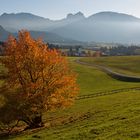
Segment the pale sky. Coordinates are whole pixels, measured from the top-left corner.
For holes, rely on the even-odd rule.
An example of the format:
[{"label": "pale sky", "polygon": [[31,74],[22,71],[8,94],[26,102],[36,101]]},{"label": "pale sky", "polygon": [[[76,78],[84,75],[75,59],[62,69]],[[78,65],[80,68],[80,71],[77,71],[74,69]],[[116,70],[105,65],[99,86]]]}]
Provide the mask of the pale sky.
[{"label": "pale sky", "polygon": [[140,18],[140,0],[0,0],[0,15],[5,12],[8,13],[28,12],[34,14],[44,17],[52,19],[60,19],[66,17],[67,14],[70,13],[76,13],[80,11],[84,13],[86,15],[84,16],[89,16],[98,12],[105,11],[111,11],[124,13],[136,16]]}]

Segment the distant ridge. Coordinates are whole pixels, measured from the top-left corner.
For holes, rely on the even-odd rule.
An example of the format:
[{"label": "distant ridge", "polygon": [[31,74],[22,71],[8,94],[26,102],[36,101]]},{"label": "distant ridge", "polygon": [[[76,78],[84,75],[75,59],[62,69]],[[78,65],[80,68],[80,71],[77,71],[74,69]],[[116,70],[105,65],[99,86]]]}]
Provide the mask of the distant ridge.
[{"label": "distant ridge", "polygon": [[113,12],[109,11],[103,11],[105,12],[100,12],[92,15],[88,17],[85,17],[83,13],[79,12],[75,14],[71,14],[71,13],[66,16],[66,18],[58,20],[52,20],[28,13],[18,13],[14,14],[14,13],[9,14],[5,13],[0,16],[0,25],[2,25],[7,31],[12,32],[16,32],[21,29],[25,29],[34,31],[43,32],[54,34],[63,38],[68,38],[71,40],[75,40],[87,42],[103,42],[110,43],[108,42],[121,43],[140,43],[140,19],[134,16],[122,13]]},{"label": "distant ridge", "polygon": [[[66,17],[67,18],[75,17],[90,18],[93,16],[97,16],[101,15],[106,16],[110,15],[111,16],[118,16],[118,15],[122,16],[126,17],[124,16],[131,17],[136,19],[140,19],[140,17],[136,17],[132,15],[118,12],[106,11],[99,12],[91,15],[87,17],[84,16],[84,13],[83,13],[79,11],[80,12],[74,13],[76,14],[71,13],[67,14]],[[9,17],[7,18],[12,17],[20,17],[20,18],[22,17],[27,18],[25,17],[32,18],[45,19],[54,21],[58,21],[56,20],[54,20],[44,17],[33,14],[31,13],[21,12],[19,13],[4,13],[0,15],[0,17]],[[63,19],[58,19],[61,20]]]},{"label": "distant ridge", "polygon": [[6,13],[4,13],[0,16],[3,18],[17,18],[22,19],[20,18],[29,19],[42,19],[42,20],[46,18],[39,16],[29,13],[26,13],[22,12],[20,13],[8,13],[10,14]]},{"label": "distant ridge", "polygon": [[[53,43],[59,43],[57,44],[62,43],[60,44],[65,43],[63,44],[69,43],[73,43],[77,44],[78,43],[82,43],[75,40],[65,38],[58,35],[54,33],[39,31],[29,31],[32,37],[36,39],[40,38],[43,39],[44,42]],[[0,41],[4,41],[7,40],[8,36],[11,34],[16,37],[17,37],[17,33],[13,33],[7,32],[1,25],[0,27]]]},{"label": "distant ridge", "polygon": [[79,13],[73,14],[71,13],[67,15],[67,19],[70,18],[70,19],[75,18],[84,19],[85,17],[83,13],[81,12],[77,12]]},{"label": "distant ridge", "polygon": [[113,12],[107,11],[105,12],[100,12],[90,16],[89,18],[88,16],[88,19],[101,20],[108,20],[123,21],[140,21],[140,19],[131,15],[128,15],[128,14]]}]

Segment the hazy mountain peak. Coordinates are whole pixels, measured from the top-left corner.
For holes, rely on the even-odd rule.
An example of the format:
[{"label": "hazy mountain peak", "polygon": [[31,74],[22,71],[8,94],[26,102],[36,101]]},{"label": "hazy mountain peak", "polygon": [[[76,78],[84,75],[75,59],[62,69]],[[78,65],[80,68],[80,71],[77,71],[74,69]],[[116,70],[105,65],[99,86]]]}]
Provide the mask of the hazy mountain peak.
[{"label": "hazy mountain peak", "polygon": [[79,11],[79,12],[75,14],[75,16],[79,16],[84,17],[84,14],[83,13]]},{"label": "hazy mountain peak", "polygon": [[135,17],[134,16],[122,13],[115,12],[109,11],[102,11],[104,12],[100,12],[93,15],[96,16],[94,15],[99,16],[99,15],[102,16],[111,16],[109,17],[114,16],[121,16],[126,17],[124,16],[130,17],[137,18]]},{"label": "hazy mountain peak", "polygon": [[[85,17],[83,13],[79,12],[74,14],[69,14],[68,13],[67,18],[61,20],[55,21],[48,20],[45,18],[28,13],[19,13],[15,14],[13,13],[9,14],[5,13],[1,16],[0,17],[0,25],[2,25],[6,30],[11,32],[15,32],[21,29],[33,30],[38,31],[46,31],[51,32],[63,37],[70,38],[74,40],[84,41],[88,41],[109,42],[129,42],[131,43],[140,42],[139,38],[140,34],[140,19],[135,17],[131,15],[121,13],[106,11],[103,12],[97,13],[87,18]],[[43,36],[48,37],[43,33],[39,33]],[[5,35],[1,35],[2,38]],[[1,30],[3,30],[2,27]],[[51,34],[48,35],[51,36]]]},{"label": "hazy mountain peak", "polygon": [[16,14],[14,13],[9,13],[11,14],[8,13],[4,13],[0,16],[2,17],[9,16],[10,15],[11,16]]},{"label": "hazy mountain peak", "polygon": [[71,13],[67,15],[67,19],[71,19],[76,18],[80,19],[85,18],[84,14],[83,13],[79,11],[78,13],[74,14]]},{"label": "hazy mountain peak", "polygon": [[139,21],[140,19],[135,17],[134,16],[122,13],[115,12],[109,11],[102,11],[104,12],[100,12],[90,16],[89,19],[99,20],[103,21],[107,20],[111,21],[109,20],[114,21],[130,21],[128,22],[133,21]]},{"label": "hazy mountain peak", "polygon": [[44,18],[30,13],[20,12],[22,13],[3,13],[0,17],[5,18],[22,18],[26,19],[27,17],[27,19],[31,18],[31,19],[35,18],[46,19]]}]

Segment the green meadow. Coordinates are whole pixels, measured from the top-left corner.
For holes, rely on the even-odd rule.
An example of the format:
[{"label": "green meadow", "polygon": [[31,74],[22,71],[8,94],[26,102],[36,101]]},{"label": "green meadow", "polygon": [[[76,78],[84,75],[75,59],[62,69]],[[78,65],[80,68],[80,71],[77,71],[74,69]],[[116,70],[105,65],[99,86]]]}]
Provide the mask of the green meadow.
[{"label": "green meadow", "polygon": [[111,56],[113,57],[108,57],[92,58],[85,58],[80,60],[91,64],[95,64],[108,67],[109,68],[110,68],[115,71],[123,74],[138,76],[140,77],[140,56]]},{"label": "green meadow", "polygon": [[[51,140],[55,139],[56,140],[94,140],[92,139],[101,140],[129,140],[133,139],[135,140],[140,139],[140,104],[139,99],[140,101],[140,96],[139,92],[130,92],[124,93],[126,92],[122,93],[116,94],[109,96],[104,96],[96,98],[77,101],[72,107],[63,111],[52,113],[52,118],[50,114],[50,117],[57,123],[56,127],[55,125],[49,128],[44,129],[33,132],[28,131],[18,136],[11,137],[11,139],[16,140],[29,140],[33,139]],[[56,120],[57,118],[59,122],[57,122]],[[56,114],[56,118],[54,117]]]},{"label": "green meadow", "polygon": [[[33,130],[28,130],[18,135],[9,137],[3,139],[20,140],[33,140],[37,139],[44,140],[94,140],[136,140],[140,139],[140,90],[134,90],[119,92],[118,93],[104,96],[101,96],[76,100],[74,104],[70,107],[66,109],[61,110],[57,110],[53,112],[48,112],[44,114],[44,120],[46,123],[46,127],[44,128]],[[94,67],[78,64],[74,60],[78,58],[69,58],[70,64],[72,68],[77,74],[77,81],[79,85],[80,91],[79,96],[95,94],[95,95],[101,92],[138,87],[140,87],[140,83],[125,82],[119,81],[110,77],[105,73]],[[140,72],[140,66],[139,62],[140,58],[139,56],[135,57],[117,57],[95,58],[81,58],[81,60],[90,63],[94,63],[111,67],[111,68],[120,72],[124,64],[128,69],[129,66],[134,67],[127,70],[126,71],[127,74],[134,74],[138,75]]]}]

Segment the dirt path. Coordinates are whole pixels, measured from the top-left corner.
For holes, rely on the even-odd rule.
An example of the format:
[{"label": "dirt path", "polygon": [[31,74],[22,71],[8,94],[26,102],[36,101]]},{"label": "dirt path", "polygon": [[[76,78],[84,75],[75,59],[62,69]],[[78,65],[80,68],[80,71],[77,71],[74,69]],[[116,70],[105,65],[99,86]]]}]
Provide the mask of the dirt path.
[{"label": "dirt path", "polygon": [[118,73],[113,71],[110,69],[106,67],[94,64],[90,64],[85,62],[81,62],[78,58],[75,62],[82,65],[87,65],[88,66],[95,67],[106,73],[113,78],[121,81],[132,82],[140,82],[140,77],[132,76],[127,75]]},{"label": "dirt path", "polygon": [[[115,72],[108,68],[102,66],[91,64],[84,62],[82,62],[78,59],[77,61],[76,59],[76,63],[83,65],[85,65],[98,68],[99,69],[106,73],[113,78],[114,78],[118,80],[130,82],[140,82],[140,77],[131,76],[125,75]],[[140,91],[140,87],[134,87],[132,88],[125,88],[113,90],[100,92],[95,93],[86,95],[82,95],[77,97],[77,100],[87,99],[89,98],[93,98],[97,97],[102,96],[110,95],[122,92],[133,91]]]}]

